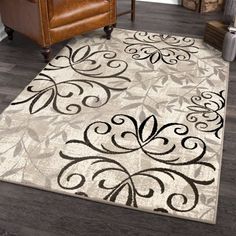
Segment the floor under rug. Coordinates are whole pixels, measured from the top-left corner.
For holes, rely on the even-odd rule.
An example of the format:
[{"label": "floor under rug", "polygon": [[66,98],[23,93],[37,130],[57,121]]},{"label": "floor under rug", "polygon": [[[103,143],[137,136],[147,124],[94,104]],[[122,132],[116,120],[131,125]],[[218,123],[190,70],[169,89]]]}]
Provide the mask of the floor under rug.
[{"label": "floor under rug", "polygon": [[221,59],[221,53],[206,44],[200,39],[163,35],[156,33],[139,32],[115,29],[111,41],[104,40],[102,30],[73,39],[40,73],[5,111],[0,117],[0,176],[2,180],[47,190],[63,193],[150,212],[210,223],[215,223],[217,210],[223,142],[229,65]]}]

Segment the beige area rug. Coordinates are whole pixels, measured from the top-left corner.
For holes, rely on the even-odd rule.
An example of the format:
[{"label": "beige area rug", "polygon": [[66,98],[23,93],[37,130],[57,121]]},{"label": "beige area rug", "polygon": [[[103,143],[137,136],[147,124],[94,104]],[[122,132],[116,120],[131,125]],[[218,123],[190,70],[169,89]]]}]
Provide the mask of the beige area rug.
[{"label": "beige area rug", "polygon": [[104,39],[102,30],[72,40],[46,67],[2,114],[0,124],[0,175],[2,180],[71,195],[154,213],[162,214],[210,223],[215,223],[217,210],[222,154],[225,112],[229,65],[221,59],[221,53],[197,39],[170,36],[154,33],[138,32],[116,29],[110,42]]}]

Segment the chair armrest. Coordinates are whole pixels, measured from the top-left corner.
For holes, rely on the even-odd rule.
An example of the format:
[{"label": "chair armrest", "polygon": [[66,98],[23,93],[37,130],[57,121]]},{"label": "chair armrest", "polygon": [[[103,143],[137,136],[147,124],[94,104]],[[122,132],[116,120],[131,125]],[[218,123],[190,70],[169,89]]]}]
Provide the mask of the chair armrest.
[{"label": "chair armrest", "polygon": [[48,1],[44,0],[0,0],[0,4],[2,21],[5,25],[27,36],[39,44],[43,46],[47,43],[45,38],[46,38],[44,31],[42,28],[43,23],[41,13],[41,7],[40,3],[42,2],[46,3]]}]

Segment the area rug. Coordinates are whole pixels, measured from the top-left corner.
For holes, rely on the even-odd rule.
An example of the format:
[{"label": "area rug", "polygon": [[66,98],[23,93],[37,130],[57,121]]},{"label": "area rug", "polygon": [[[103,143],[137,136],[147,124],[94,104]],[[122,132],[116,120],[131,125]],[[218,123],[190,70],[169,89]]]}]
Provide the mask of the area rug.
[{"label": "area rug", "polygon": [[155,213],[210,223],[215,223],[217,210],[223,142],[229,65],[221,59],[221,53],[206,44],[200,39],[172,36],[155,33],[129,31],[115,28],[111,41],[104,39],[102,31],[97,31],[74,39],[54,58],[1,115],[0,128],[0,175],[1,180],[107,203]]}]

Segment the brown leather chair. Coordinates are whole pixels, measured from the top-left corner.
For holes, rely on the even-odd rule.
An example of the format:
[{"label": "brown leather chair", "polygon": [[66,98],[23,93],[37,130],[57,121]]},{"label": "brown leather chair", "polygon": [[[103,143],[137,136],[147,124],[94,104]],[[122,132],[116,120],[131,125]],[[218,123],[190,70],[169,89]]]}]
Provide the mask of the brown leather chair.
[{"label": "brown leather chair", "polygon": [[116,21],[116,0],[0,0],[0,8],[2,21],[5,25],[5,30],[10,40],[12,40],[14,30],[19,32],[27,36],[39,44],[43,48],[42,53],[46,61],[48,62],[51,50],[50,46],[55,43],[65,40],[77,35],[103,27],[106,33],[107,39],[110,39],[113,27]]}]

